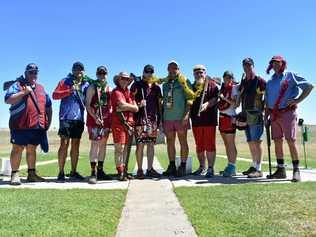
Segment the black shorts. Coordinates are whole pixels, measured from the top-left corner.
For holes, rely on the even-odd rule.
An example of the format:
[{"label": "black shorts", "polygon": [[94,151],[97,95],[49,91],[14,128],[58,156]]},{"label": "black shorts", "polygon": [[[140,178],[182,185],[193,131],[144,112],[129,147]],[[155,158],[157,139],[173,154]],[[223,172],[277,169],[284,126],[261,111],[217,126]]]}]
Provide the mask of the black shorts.
[{"label": "black shorts", "polygon": [[60,120],[60,125],[58,133],[59,136],[63,138],[68,138],[81,139],[82,134],[84,130],[84,122],[77,120]]},{"label": "black shorts", "polygon": [[44,139],[48,139],[46,137],[46,133],[44,130],[38,129],[13,129],[11,130],[10,131],[11,137],[10,141],[13,145],[14,144],[22,146],[33,145],[37,146],[37,145],[41,144]]}]

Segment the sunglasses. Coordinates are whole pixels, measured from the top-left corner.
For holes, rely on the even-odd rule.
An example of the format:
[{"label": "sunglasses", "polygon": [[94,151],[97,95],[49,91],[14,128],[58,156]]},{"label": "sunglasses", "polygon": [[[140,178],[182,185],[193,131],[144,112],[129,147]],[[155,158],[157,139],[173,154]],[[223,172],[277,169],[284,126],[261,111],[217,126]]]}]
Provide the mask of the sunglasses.
[{"label": "sunglasses", "polygon": [[198,70],[196,71],[194,71],[194,73],[199,74],[203,74],[204,72],[205,71]]},{"label": "sunglasses", "polygon": [[107,75],[107,72],[105,72],[101,71],[101,72],[96,73],[99,75]]},{"label": "sunglasses", "polygon": [[121,77],[120,80],[127,81],[131,79],[127,77]]},{"label": "sunglasses", "polygon": [[146,73],[151,74],[155,73],[152,71],[143,71]]},{"label": "sunglasses", "polygon": [[28,74],[33,75],[37,75],[39,73],[36,71],[29,71]]}]

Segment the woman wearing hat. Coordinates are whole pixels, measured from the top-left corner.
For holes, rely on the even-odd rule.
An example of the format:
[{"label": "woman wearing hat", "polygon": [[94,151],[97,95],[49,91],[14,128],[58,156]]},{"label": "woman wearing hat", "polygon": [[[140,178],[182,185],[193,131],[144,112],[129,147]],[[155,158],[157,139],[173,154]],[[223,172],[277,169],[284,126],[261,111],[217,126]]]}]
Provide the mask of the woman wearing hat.
[{"label": "woman wearing hat", "polygon": [[236,116],[236,111],[238,92],[238,87],[234,81],[234,77],[233,73],[229,71],[225,71],[223,77],[224,82],[222,83],[219,96],[220,98],[218,105],[218,108],[220,112],[219,117],[219,130],[223,139],[225,147],[228,160],[228,163],[222,174],[225,177],[230,177],[236,174],[236,165],[237,151],[235,141],[236,127],[234,123],[234,119]]},{"label": "woman wearing hat", "polygon": [[110,92],[110,88],[107,84],[107,75],[108,73],[106,67],[101,66],[97,68],[96,74],[97,80],[92,82],[87,90],[86,100],[87,118],[87,125],[89,136],[91,142],[90,151],[90,155],[91,175],[88,181],[91,184],[95,184],[99,180],[109,180],[112,178],[110,176],[106,175],[103,169],[103,165],[106,153],[106,145],[111,125],[111,113]]},{"label": "woman wearing hat", "polygon": [[133,99],[128,87],[132,80],[129,74],[125,72],[121,72],[116,76],[114,78],[114,83],[116,84],[116,88],[112,91],[111,98],[111,102],[113,110],[111,127],[112,129],[113,138],[115,149],[115,158],[116,166],[118,174],[118,179],[121,181],[126,181],[129,177],[127,171],[126,163],[126,159],[128,151],[128,144],[131,134],[129,134],[133,129],[134,122],[133,117],[133,113],[138,112],[138,107],[136,103]]},{"label": "woman wearing hat", "polygon": [[147,65],[144,67],[142,79],[138,81],[135,81],[131,87],[131,92],[134,96],[135,100],[139,107],[139,111],[136,113],[134,113],[136,146],[136,154],[138,169],[136,177],[140,179],[144,179],[144,175],[142,167],[144,146],[147,145],[147,153],[148,165],[147,169],[146,176],[154,178],[157,178],[161,175],[153,168],[154,152],[154,146],[156,142],[157,134],[157,130],[159,126],[161,114],[161,107],[162,95],[160,87],[155,83],[150,80],[153,78],[154,71],[154,67],[151,65]]},{"label": "woman wearing hat", "polygon": [[[275,179],[282,178],[286,178],[286,173],[284,164],[283,143],[283,137],[285,138],[288,144],[293,166],[293,176],[292,181],[296,182],[301,180],[299,169],[299,158],[297,148],[295,143],[296,139],[297,125],[297,116],[296,111],[297,105],[303,101],[310,93],[314,87],[302,77],[292,72],[285,71],[287,64],[286,60],[281,56],[274,56],[270,61],[267,70],[268,75],[272,69],[274,73],[271,78],[267,83],[267,89],[265,94],[266,102],[266,120],[267,122],[270,115],[271,123],[272,139],[274,140],[277,163],[277,170],[271,176],[267,176],[267,178]],[[302,93],[299,93],[299,89],[301,89]]]}]

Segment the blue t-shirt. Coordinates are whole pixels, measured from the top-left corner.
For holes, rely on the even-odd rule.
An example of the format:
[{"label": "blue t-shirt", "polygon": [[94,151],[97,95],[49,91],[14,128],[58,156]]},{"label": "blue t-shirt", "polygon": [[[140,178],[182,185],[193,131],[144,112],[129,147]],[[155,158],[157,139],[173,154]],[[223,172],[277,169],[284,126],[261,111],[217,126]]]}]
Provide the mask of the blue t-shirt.
[{"label": "blue t-shirt", "polygon": [[266,87],[265,96],[267,103],[268,108],[273,109],[277,99],[279,96],[282,83],[284,80],[288,80],[288,87],[286,90],[284,95],[281,100],[280,104],[279,109],[283,109],[287,107],[287,102],[292,99],[295,99],[299,94],[299,89],[304,90],[309,86],[310,86],[310,83],[304,78],[292,72],[286,72],[280,75],[273,74],[271,78],[267,83]]}]

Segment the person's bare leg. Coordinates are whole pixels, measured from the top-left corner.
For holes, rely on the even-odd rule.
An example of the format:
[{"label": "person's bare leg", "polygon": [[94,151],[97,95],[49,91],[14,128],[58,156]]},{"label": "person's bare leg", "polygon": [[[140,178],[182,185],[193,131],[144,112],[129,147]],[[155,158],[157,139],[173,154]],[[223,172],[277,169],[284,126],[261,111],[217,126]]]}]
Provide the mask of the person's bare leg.
[{"label": "person's bare leg", "polygon": [[38,147],[34,145],[30,145],[30,144],[26,146],[26,158],[28,169],[35,169],[36,165],[36,147]]},{"label": "person's bare leg", "polygon": [[283,146],[283,140],[282,138],[280,139],[274,139],[275,151],[277,161],[278,160],[282,159],[282,160],[284,159]]},{"label": "person's bare leg", "polygon": [[236,163],[237,155],[237,151],[235,143],[235,134],[224,134],[226,142],[225,144],[226,152],[228,158],[228,162],[234,164]]},{"label": "person's bare leg", "polygon": [[138,170],[142,170],[143,160],[143,156],[144,144],[137,144],[136,149],[136,158]]},{"label": "person's bare leg", "polygon": [[71,148],[70,152],[71,160],[71,171],[74,172],[76,171],[79,157],[79,153],[80,139],[71,139]]},{"label": "person's bare leg", "polygon": [[203,168],[205,168],[206,154],[204,151],[202,152],[197,152],[197,157],[199,161],[200,167],[201,168],[205,169]]},{"label": "person's bare leg", "polygon": [[16,145],[17,144],[12,144],[11,154],[10,156],[10,160],[12,171],[18,171],[20,166],[22,155],[23,149],[24,151],[24,146]]},{"label": "person's bare leg", "polygon": [[287,140],[287,141],[289,148],[290,154],[293,161],[295,160],[299,160],[298,151],[296,146],[295,141],[291,140]]},{"label": "person's bare leg", "polygon": [[101,140],[98,143],[98,161],[103,161],[105,160],[106,152],[106,148],[108,137],[109,136],[105,137]]},{"label": "person's bare leg", "polygon": [[90,158],[90,162],[97,162],[98,158],[98,156],[99,146],[98,141],[91,140],[90,151],[89,156]]},{"label": "person's bare leg", "polygon": [[177,134],[179,140],[180,146],[180,150],[181,162],[186,162],[188,156],[189,150],[189,149],[187,141],[187,130],[183,130],[185,131],[178,131]]},{"label": "person's bare leg", "polygon": [[175,145],[175,141],[176,133],[174,132],[168,132],[167,134],[166,132],[167,145],[167,149],[169,161],[175,161],[176,151]]},{"label": "person's bare leg", "polygon": [[58,160],[59,168],[59,172],[64,172],[64,168],[67,156],[69,143],[69,139],[67,138],[61,138],[60,142],[60,146],[58,152]]},{"label": "person's bare leg", "polygon": [[151,144],[147,144],[147,170],[151,170],[153,168],[154,154],[154,143],[149,143]]},{"label": "person's bare leg", "polygon": [[116,167],[120,167],[120,166],[124,165],[123,158],[123,145],[118,143],[116,143],[114,144],[115,148],[114,154],[115,158]]},{"label": "person's bare leg", "polygon": [[208,162],[208,167],[214,167],[216,155],[216,152],[214,151],[210,152],[206,151],[206,155]]}]

